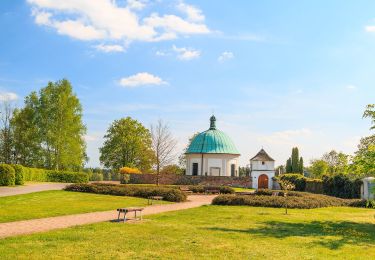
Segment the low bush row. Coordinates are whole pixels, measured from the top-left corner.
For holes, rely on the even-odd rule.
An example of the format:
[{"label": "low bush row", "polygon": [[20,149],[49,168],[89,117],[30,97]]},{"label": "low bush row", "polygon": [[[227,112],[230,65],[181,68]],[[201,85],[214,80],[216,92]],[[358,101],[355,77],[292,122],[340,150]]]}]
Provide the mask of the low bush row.
[{"label": "low bush row", "polygon": [[280,208],[286,205],[290,208],[309,209],[314,208],[338,206],[366,207],[366,201],[357,199],[343,199],[319,194],[315,194],[298,192],[290,192],[287,197],[280,196],[258,195],[242,195],[238,196],[232,195],[221,195],[217,197],[213,200],[212,204],[217,205],[243,205],[259,207],[271,207]]},{"label": "low bush row", "polygon": [[83,192],[99,194],[103,194],[121,196],[129,196],[136,197],[147,198],[151,196],[162,196],[164,200],[174,202],[179,202],[186,201],[186,196],[183,192],[178,189],[174,188],[161,187],[153,186],[144,186],[124,185],[96,183],[90,184],[73,184],[66,187],[65,190],[70,191]]},{"label": "low bush row", "polygon": [[284,174],[278,177],[281,180],[285,180],[290,182],[294,184],[296,191],[305,191],[315,193],[324,194],[341,198],[360,198],[360,189],[362,182],[360,179],[351,179],[345,175],[325,176],[321,179],[313,179],[307,178],[300,174]]},{"label": "low bush row", "polygon": [[20,165],[16,165],[0,164],[0,186],[4,186],[21,185],[26,181],[54,182],[75,183],[81,183],[88,182],[89,178],[88,174],[81,172],[59,171],[50,170],[34,168],[25,167]]}]

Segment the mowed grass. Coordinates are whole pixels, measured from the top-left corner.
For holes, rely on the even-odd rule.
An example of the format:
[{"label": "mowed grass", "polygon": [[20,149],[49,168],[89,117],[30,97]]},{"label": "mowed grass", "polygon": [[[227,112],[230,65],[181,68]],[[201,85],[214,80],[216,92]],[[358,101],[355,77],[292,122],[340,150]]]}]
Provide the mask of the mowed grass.
[{"label": "mowed grass", "polygon": [[101,211],[112,210],[120,207],[137,206],[143,206],[147,205],[147,200],[140,198],[116,196],[92,194],[75,192],[63,191],[57,190],[59,191],[47,191],[4,197],[0,197],[0,222],[9,222],[13,221],[49,217],[74,214]]},{"label": "mowed grass", "polygon": [[256,190],[252,188],[247,188],[235,187],[231,187],[233,188],[235,192],[252,192]]},{"label": "mowed grass", "polygon": [[45,259],[49,258],[96,259],[251,259],[375,259],[375,227],[374,210],[353,208],[325,208],[309,210],[290,210],[290,215],[284,215],[284,209],[258,208],[239,206],[205,206],[198,208],[147,216],[145,221],[131,224],[113,223],[108,222],[76,227],[40,234],[36,234],[0,240],[0,254],[3,259]]}]

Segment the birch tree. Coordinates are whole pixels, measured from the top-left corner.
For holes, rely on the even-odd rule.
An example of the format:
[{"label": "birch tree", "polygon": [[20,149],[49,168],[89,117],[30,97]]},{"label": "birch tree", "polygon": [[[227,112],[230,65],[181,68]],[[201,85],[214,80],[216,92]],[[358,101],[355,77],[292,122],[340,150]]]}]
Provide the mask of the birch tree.
[{"label": "birch tree", "polygon": [[173,137],[170,131],[169,126],[160,119],[156,124],[151,126],[152,147],[154,151],[155,155],[155,165],[157,177],[156,184],[159,185],[160,174],[160,170],[164,167],[172,163],[175,159],[175,152],[174,152],[177,142]]}]

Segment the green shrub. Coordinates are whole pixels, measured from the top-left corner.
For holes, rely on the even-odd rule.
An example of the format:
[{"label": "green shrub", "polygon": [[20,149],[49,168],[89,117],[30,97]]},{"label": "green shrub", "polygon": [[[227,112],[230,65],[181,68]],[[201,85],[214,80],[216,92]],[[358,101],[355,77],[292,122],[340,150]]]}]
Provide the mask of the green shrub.
[{"label": "green shrub", "polygon": [[90,178],[88,179],[91,181],[103,181],[103,174],[101,173],[96,172],[92,172],[92,174]]},{"label": "green shrub", "polygon": [[47,176],[47,170],[43,169],[35,168],[30,168],[24,167],[25,170],[24,175],[24,180],[27,181],[35,181],[44,182],[48,181]]},{"label": "green shrub", "polygon": [[59,171],[47,171],[47,177],[48,181],[53,182],[73,183],[83,183],[88,182],[88,174],[83,172],[77,172]]},{"label": "green shrub", "polygon": [[305,191],[308,192],[320,194],[323,194],[323,181],[320,179],[306,179],[306,184]]},{"label": "green shrub", "polygon": [[295,190],[298,191],[305,191],[306,183],[306,178],[302,175],[300,174],[288,173],[286,174],[280,175],[279,178],[284,181],[287,181],[295,185]]},{"label": "green shrub", "polygon": [[111,175],[111,180],[114,181],[120,181],[120,177],[121,177],[120,173],[116,172],[112,172]]},{"label": "green shrub", "polygon": [[129,196],[136,197],[147,198],[151,196],[162,196],[164,200],[168,201],[177,202],[186,201],[186,196],[183,192],[178,189],[174,188],[156,187],[128,185],[105,184],[101,183],[94,183],[90,184],[73,184],[66,187],[65,190],[69,191],[86,192],[91,193],[112,195],[121,196]]},{"label": "green shrub", "polygon": [[120,183],[123,184],[128,184],[130,180],[130,174],[121,174],[120,177]]},{"label": "green shrub", "polygon": [[234,195],[222,195],[218,196],[213,200],[212,204],[217,205],[243,205],[261,207],[271,207],[280,208],[285,207],[287,202],[288,208],[294,208],[307,209],[324,207],[339,206],[355,206],[361,200],[348,200],[327,196],[326,195],[296,192],[291,192],[288,197],[276,196],[254,195],[242,195],[238,196]]},{"label": "green shrub", "polygon": [[341,198],[359,198],[360,196],[360,190],[362,183],[363,182],[359,179],[351,179],[347,176],[343,175],[337,175],[333,176],[323,176],[323,188],[324,194]]},{"label": "green shrub", "polygon": [[349,206],[353,207],[370,208],[374,208],[375,210],[375,200],[370,200],[360,199],[362,200],[357,199],[353,199],[349,204]]},{"label": "green shrub", "polygon": [[0,186],[8,186],[15,185],[15,173],[14,169],[10,165],[4,164],[0,164]]},{"label": "green shrub", "polygon": [[25,168],[23,166],[15,164],[14,164],[10,166],[14,167],[13,168],[15,172],[15,185],[23,185],[24,183],[24,176]]},{"label": "green shrub", "polygon": [[283,191],[275,190],[263,189],[259,189],[254,193],[257,195],[269,196],[273,195],[274,192],[277,192],[278,194],[278,196],[284,196],[284,192]]}]

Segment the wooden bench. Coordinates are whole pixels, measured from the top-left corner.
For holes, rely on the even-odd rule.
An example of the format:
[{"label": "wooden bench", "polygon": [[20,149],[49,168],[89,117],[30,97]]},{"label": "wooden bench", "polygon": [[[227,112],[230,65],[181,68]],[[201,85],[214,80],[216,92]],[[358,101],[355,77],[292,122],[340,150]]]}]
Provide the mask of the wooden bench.
[{"label": "wooden bench", "polygon": [[152,205],[154,200],[163,200],[163,197],[161,196],[149,196],[148,199],[148,205]]},{"label": "wooden bench", "polygon": [[272,192],[272,196],[279,196],[279,192]]},{"label": "wooden bench", "polygon": [[134,217],[137,221],[137,212],[140,212],[140,216],[139,220],[142,220],[142,210],[143,212],[144,208],[138,208],[133,207],[129,208],[119,208],[117,209],[118,213],[118,221],[120,221],[120,214],[123,213],[124,215],[123,223],[124,222],[126,221],[126,214],[129,212],[134,212]]},{"label": "wooden bench", "polygon": [[193,192],[187,187],[181,186],[179,187],[181,191],[188,194],[192,194]]},{"label": "wooden bench", "polygon": [[205,194],[220,194],[220,190],[215,188],[205,188]]}]

